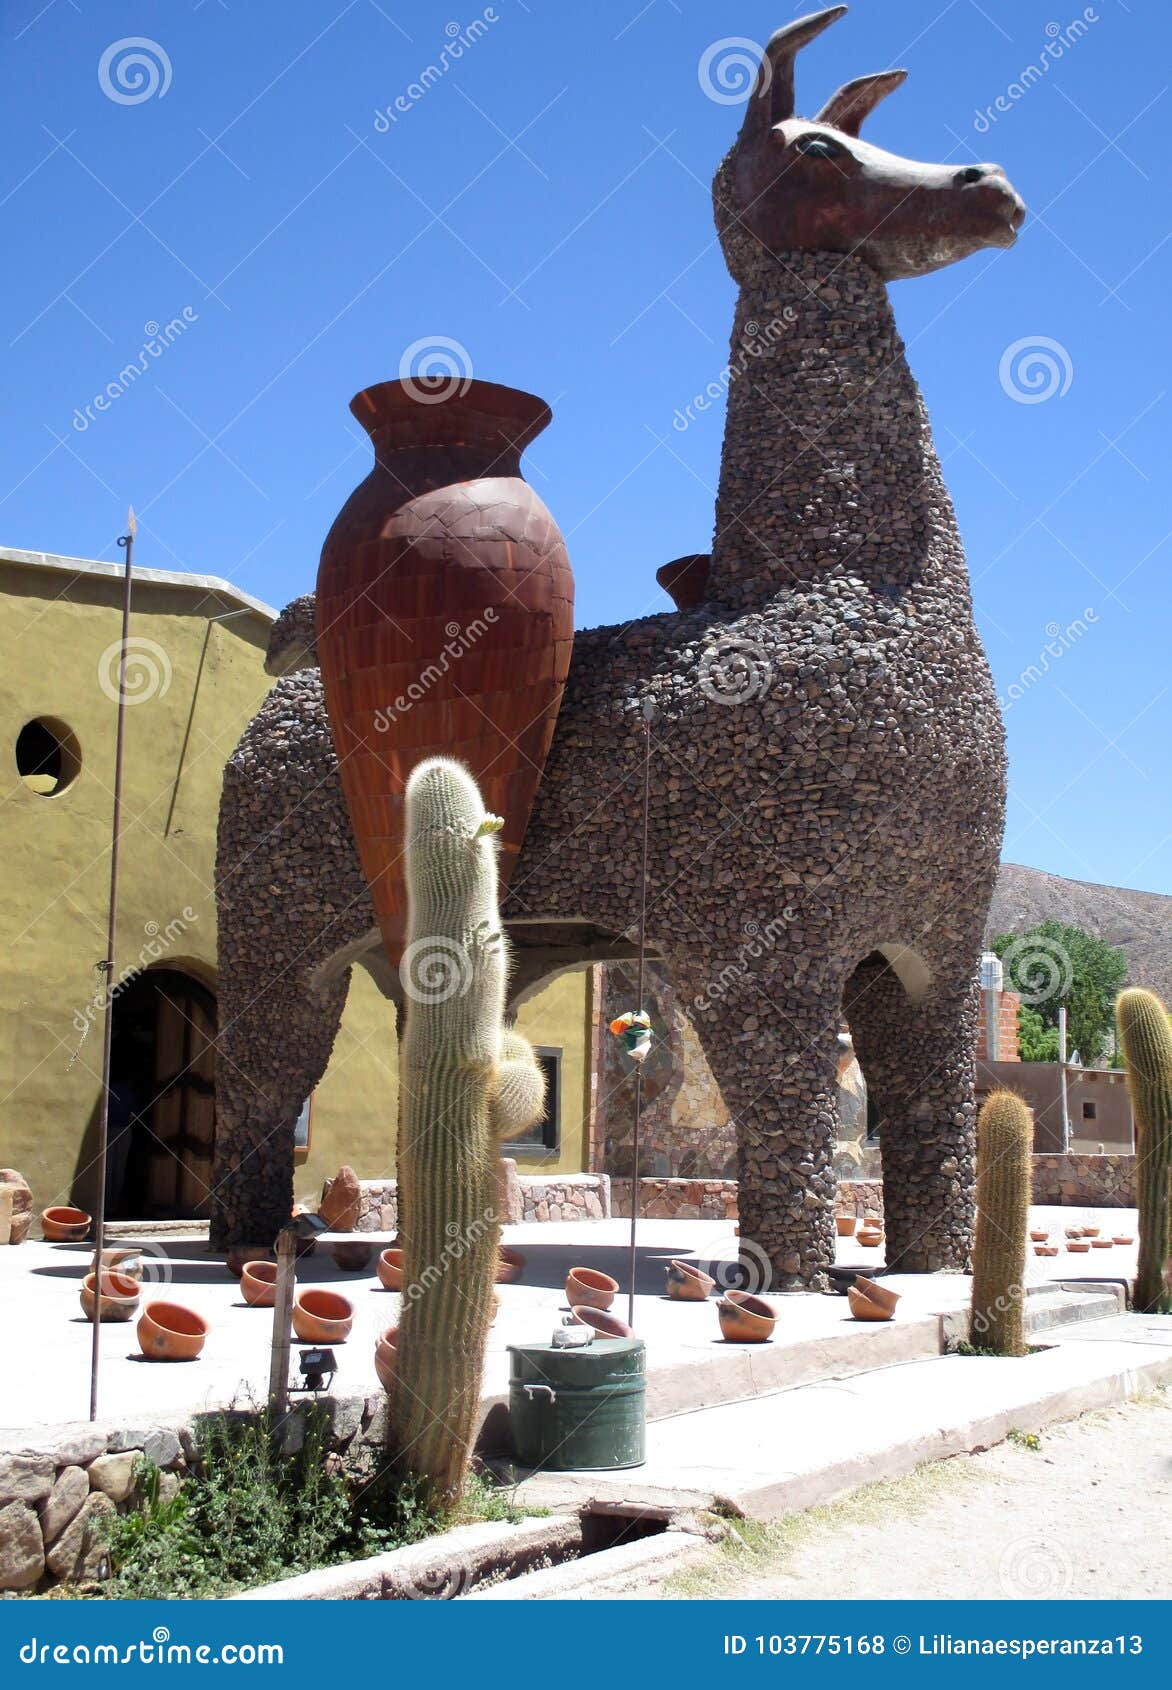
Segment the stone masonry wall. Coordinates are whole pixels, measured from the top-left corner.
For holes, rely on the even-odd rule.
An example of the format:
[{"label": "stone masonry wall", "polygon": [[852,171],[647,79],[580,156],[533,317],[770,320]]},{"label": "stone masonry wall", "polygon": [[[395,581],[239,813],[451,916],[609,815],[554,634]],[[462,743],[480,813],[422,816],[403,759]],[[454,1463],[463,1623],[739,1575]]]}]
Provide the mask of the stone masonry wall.
[{"label": "stone masonry wall", "polygon": [[1116,1207],[1132,1207],[1135,1203],[1135,1156],[1127,1154],[1070,1154],[1042,1154],[1033,1156],[1033,1201],[1038,1204]]},{"label": "stone masonry wall", "polygon": [[[519,1204],[506,1198],[503,1217],[512,1224],[521,1221],[573,1221],[609,1218],[611,1212],[610,1179],[606,1174],[566,1173],[553,1176],[511,1175],[509,1183],[514,1184]],[[397,1183],[393,1180],[359,1181],[361,1207],[356,1225],[356,1232],[395,1231],[398,1224]]]}]

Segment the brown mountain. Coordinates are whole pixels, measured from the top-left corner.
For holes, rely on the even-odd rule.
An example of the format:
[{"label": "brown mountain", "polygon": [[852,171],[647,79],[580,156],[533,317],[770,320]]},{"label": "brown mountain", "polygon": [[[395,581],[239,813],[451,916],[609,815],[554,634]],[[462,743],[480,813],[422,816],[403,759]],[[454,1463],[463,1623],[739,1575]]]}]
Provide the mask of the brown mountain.
[{"label": "brown mountain", "polygon": [[1000,868],[986,933],[988,938],[1004,932],[1022,932],[1047,919],[1078,926],[1125,952],[1129,968],[1128,982],[1155,990],[1166,1002],[1172,1001],[1172,896],[1065,879],[1033,868],[1003,862]]}]

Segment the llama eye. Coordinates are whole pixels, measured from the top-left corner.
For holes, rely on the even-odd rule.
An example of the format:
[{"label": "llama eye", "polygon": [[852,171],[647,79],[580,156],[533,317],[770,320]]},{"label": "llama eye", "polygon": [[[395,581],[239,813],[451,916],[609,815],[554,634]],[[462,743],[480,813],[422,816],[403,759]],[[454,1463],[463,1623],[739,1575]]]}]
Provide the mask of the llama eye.
[{"label": "llama eye", "polygon": [[798,137],[794,144],[797,151],[807,157],[826,159],[835,159],[841,156],[843,149],[827,136],[815,134]]}]

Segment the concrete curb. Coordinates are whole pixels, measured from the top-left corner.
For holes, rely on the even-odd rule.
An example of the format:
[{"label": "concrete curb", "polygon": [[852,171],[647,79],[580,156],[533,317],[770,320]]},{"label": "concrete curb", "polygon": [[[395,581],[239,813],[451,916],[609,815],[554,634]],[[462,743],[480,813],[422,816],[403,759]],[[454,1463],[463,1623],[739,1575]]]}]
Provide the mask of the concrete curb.
[{"label": "concrete curb", "polygon": [[463,1600],[533,1600],[598,1599],[628,1594],[646,1588],[648,1583],[658,1583],[683,1566],[703,1558],[711,1548],[706,1539],[683,1532],[667,1531],[554,1567],[536,1570],[510,1581],[470,1592]]}]

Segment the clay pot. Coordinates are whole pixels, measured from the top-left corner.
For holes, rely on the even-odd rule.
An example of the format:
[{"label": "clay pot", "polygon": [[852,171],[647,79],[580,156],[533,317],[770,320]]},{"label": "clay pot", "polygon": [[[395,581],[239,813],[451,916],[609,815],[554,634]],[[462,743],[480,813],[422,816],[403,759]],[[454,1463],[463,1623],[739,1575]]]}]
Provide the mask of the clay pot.
[{"label": "clay pot", "polygon": [[274,1307],[276,1295],[277,1263],[269,1261],[251,1261],[245,1264],[240,1279],[240,1287],[243,1298],[251,1307]]},{"label": "clay pot", "polygon": [[[138,1247],[111,1247],[102,1250],[102,1269],[104,1273],[116,1272],[122,1276],[140,1282],[143,1271],[143,1251]],[[96,1251],[91,1259],[89,1272],[94,1273],[98,1268],[98,1257]]]},{"label": "clay pot", "polygon": [[526,1258],[522,1252],[510,1247],[500,1246],[498,1250],[498,1265],[496,1275],[496,1283],[514,1283],[520,1278],[526,1263]]},{"label": "clay pot", "polygon": [[1056,1257],[1059,1253],[1059,1247],[1056,1245],[1048,1245],[1037,1246],[1035,1253],[1042,1256],[1049,1257]]},{"label": "clay pot", "polygon": [[1065,1230],[1065,1237],[1069,1240],[1080,1239],[1083,1235],[1082,1227],[1067,1227]]},{"label": "clay pot", "polygon": [[633,1338],[635,1334],[633,1328],[617,1316],[607,1311],[591,1307],[579,1307],[574,1309],[574,1318],[576,1322],[592,1328],[599,1337],[615,1339],[620,1338]]},{"label": "clay pot", "polygon": [[173,1362],[194,1360],[200,1355],[210,1326],[202,1316],[180,1304],[164,1301],[154,1301],[146,1305],[138,1321],[137,1334],[142,1353],[147,1360]]},{"label": "clay pot", "polygon": [[[375,384],[355,397],[350,410],[371,436],[376,460],[370,476],[353,492],[325,539],[317,581],[317,648],[328,715],[359,854],[391,965],[400,965],[406,925],[406,887],[402,871],[404,786],[413,767],[439,753],[459,758],[477,779],[487,811],[504,816],[499,868],[502,895],[509,884],[552,738],[570,659],[573,634],[573,582],[564,544],[550,513],[521,476],[520,454],[550,422],[549,406],[533,395],[477,380],[415,378]],[[412,705],[395,715],[395,700],[407,695]]]},{"label": "clay pot", "polygon": [[340,1344],[347,1340],[353,1324],[353,1307],[347,1298],[338,1293],[319,1287],[310,1287],[301,1291],[295,1299],[292,1314],[293,1329],[299,1339],[307,1344],[322,1345]]},{"label": "clay pot", "polygon": [[376,1269],[379,1280],[384,1289],[390,1291],[401,1291],[403,1282],[403,1253],[401,1249],[389,1248],[381,1252],[376,1265]]},{"label": "clay pot", "polygon": [[1091,1246],[1089,1240],[1072,1239],[1067,1243],[1067,1248],[1070,1253],[1089,1253]]},{"label": "clay pot", "polygon": [[1049,1235],[1047,1231],[1041,1230],[1031,1230],[1029,1234],[1031,1241],[1038,1243],[1043,1243],[1047,1242]]},{"label": "clay pot", "polygon": [[75,1242],[83,1240],[89,1231],[92,1223],[92,1217],[81,1209],[70,1206],[53,1206],[42,1211],[41,1222],[44,1241],[53,1242]]},{"label": "clay pot", "polygon": [[666,1291],[669,1299],[685,1301],[705,1301],[715,1287],[715,1279],[694,1266],[681,1260],[673,1259],[666,1270]]},{"label": "clay pot", "polygon": [[867,1321],[889,1321],[893,1318],[892,1314],[853,1285],[848,1288],[848,1304],[852,1315],[855,1319]]},{"label": "clay pot", "polygon": [[856,1231],[857,1221],[856,1217],[852,1215],[838,1215],[835,1218],[836,1232],[839,1237],[853,1237]]},{"label": "clay pot", "polygon": [[231,1248],[226,1252],[224,1265],[227,1272],[239,1281],[248,1262],[273,1261],[273,1253],[271,1249],[259,1246],[241,1246]]},{"label": "clay pot", "polygon": [[347,1243],[332,1246],[332,1254],[335,1264],[345,1272],[361,1272],[368,1266],[375,1246],[360,1242]]},{"label": "clay pot", "polygon": [[1100,1229],[1098,1226],[1084,1225],[1082,1228],[1082,1236],[1086,1238],[1094,1239],[1099,1236]]},{"label": "clay pot", "polygon": [[883,1237],[882,1232],[876,1229],[861,1228],[856,1235],[857,1242],[864,1247],[869,1248],[877,1247],[882,1243]]},{"label": "clay pot", "polygon": [[884,1311],[887,1318],[892,1317],[901,1295],[891,1288],[860,1274],[855,1279],[852,1289]]},{"label": "clay pot", "polygon": [[777,1316],[774,1306],[762,1297],[743,1291],[726,1292],[717,1305],[721,1332],[726,1341],[746,1343],[766,1342],[771,1339]]},{"label": "clay pot", "polygon": [[608,1309],[619,1289],[618,1282],[602,1272],[586,1268],[573,1268],[568,1275],[565,1288],[567,1300],[572,1308],[587,1307],[603,1310]]},{"label": "clay pot", "polygon": [[[98,1317],[101,1322],[122,1322],[131,1320],[137,1311],[140,1289],[138,1279],[108,1270],[102,1275]],[[95,1287],[96,1274],[92,1271],[85,1276],[80,1294],[81,1305],[86,1318],[92,1322],[94,1315]]]},{"label": "clay pot", "polygon": [[390,1327],[381,1332],[376,1341],[374,1358],[376,1374],[384,1391],[390,1392],[393,1383],[397,1349],[398,1327]]},{"label": "clay pot", "polygon": [[1131,1245],[1134,1241],[1133,1235],[1116,1235],[1113,1239],[1114,1245],[1123,1246]]},{"label": "clay pot", "polygon": [[1113,1244],[1113,1240],[1109,1238],[1102,1238],[1096,1237],[1091,1240],[1092,1248],[1097,1248],[1102,1249],[1111,1248]]}]

